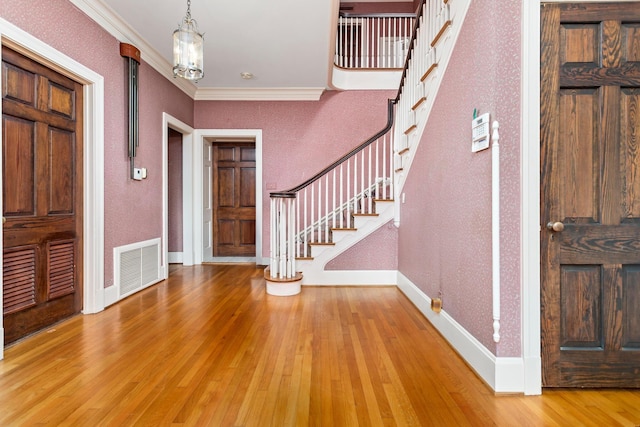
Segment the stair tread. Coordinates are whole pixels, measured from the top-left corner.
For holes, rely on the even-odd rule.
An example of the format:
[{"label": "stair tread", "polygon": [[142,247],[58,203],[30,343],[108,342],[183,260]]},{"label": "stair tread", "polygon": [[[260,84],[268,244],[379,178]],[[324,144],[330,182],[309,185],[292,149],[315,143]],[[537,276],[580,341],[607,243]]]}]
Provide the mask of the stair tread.
[{"label": "stair tread", "polygon": [[350,228],[352,227],[343,228],[337,227],[339,228],[332,228],[329,230],[334,231],[357,231],[357,228]]},{"label": "stair tread", "polygon": [[377,213],[354,213],[351,215],[356,216],[379,216],[379,214]]},{"label": "stair tread", "polygon": [[336,244],[332,242],[310,242],[309,245],[312,246],[333,246]]}]

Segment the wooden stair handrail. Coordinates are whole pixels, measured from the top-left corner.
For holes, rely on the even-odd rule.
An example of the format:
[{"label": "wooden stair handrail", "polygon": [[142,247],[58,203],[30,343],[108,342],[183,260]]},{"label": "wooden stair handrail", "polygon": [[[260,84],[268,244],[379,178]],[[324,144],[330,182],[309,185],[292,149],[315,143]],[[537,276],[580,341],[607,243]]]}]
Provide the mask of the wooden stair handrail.
[{"label": "wooden stair handrail", "polygon": [[269,193],[271,197],[280,198],[295,198],[295,193],[308,186],[316,181],[342,163],[354,156],[382,136],[391,130],[393,126],[394,114],[394,105],[397,101],[393,99],[388,99],[388,110],[387,123],[385,127],[374,135],[328,166],[301,184],[288,190]]},{"label": "wooden stair handrail", "polygon": [[273,198],[295,198],[295,193],[315,182],[339,165],[351,158],[391,130],[394,122],[394,105],[399,101],[402,91],[413,49],[417,35],[417,31],[420,25],[420,19],[424,12],[424,7],[426,0],[423,0],[420,4],[418,11],[415,15],[416,19],[414,25],[406,59],[404,65],[399,87],[395,98],[388,100],[388,113],[386,126],[381,130],[340,158],[304,182],[288,190],[273,192],[269,194]]}]

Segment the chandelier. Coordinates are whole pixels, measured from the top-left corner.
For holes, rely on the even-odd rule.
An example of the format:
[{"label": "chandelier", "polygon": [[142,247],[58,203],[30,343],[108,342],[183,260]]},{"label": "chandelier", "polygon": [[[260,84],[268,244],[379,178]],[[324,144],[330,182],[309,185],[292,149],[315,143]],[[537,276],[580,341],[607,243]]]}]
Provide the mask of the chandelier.
[{"label": "chandelier", "polygon": [[173,71],[174,77],[179,77],[197,82],[204,76],[203,67],[203,35],[198,31],[197,22],[191,17],[190,6],[191,1],[187,0],[187,10],[186,14],[178,28],[173,33]]}]

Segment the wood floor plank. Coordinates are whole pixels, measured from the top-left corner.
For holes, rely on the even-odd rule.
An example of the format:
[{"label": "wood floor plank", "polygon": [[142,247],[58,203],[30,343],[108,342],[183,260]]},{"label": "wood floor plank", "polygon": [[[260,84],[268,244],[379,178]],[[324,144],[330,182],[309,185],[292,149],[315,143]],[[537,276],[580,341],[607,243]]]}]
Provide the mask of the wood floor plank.
[{"label": "wood floor plank", "polygon": [[0,361],[0,426],[68,425],[77,426],[348,426],[556,426],[579,425],[640,426],[640,390],[544,390],[542,396],[495,396],[396,287],[304,287],[300,295],[285,297],[266,296],[262,270],[251,265],[206,265],[189,267],[171,266],[169,279],[130,297],[97,314],[77,316],[6,348],[4,361]]}]

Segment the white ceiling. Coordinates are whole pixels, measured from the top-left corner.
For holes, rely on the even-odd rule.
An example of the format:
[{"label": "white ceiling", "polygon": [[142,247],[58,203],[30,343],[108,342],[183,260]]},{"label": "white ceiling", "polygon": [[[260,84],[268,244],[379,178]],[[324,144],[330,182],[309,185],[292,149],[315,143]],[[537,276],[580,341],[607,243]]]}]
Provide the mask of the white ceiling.
[{"label": "white ceiling", "polygon": [[[204,77],[196,84],[179,79],[175,83],[196,99],[240,99],[317,98],[328,85],[332,61],[330,57],[333,29],[336,23],[340,0],[191,0],[191,16],[197,21],[200,32],[204,33]],[[188,0],[70,0],[78,7],[108,30],[120,41],[132,44],[141,50],[143,60],[167,77],[172,78],[172,34],[186,14]],[[240,76],[242,72],[251,72],[255,77],[248,81]],[[373,2],[383,0],[359,0]]]}]

